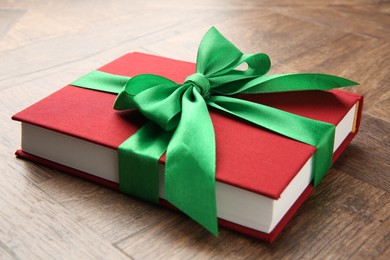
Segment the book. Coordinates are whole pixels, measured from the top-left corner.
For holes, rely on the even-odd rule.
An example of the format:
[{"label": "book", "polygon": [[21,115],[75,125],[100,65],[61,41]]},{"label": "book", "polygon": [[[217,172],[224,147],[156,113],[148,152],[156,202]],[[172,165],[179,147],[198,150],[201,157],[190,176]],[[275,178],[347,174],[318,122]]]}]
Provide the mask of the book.
[{"label": "book", "polygon": [[[315,147],[287,138],[211,108],[209,112],[213,123],[216,139],[217,159],[216,182],[217,212],[220,225],[272,243],[313,189],[312,182],[311,165]],[[112,108],[116,95],[68,85],[13,116],[13,119],[21,122],[22,134],[22,148],[16,152],[16,156],[38,163],[87,179],[114,189],[119,189],[117,147],[148,121],[136,110],[118,112]],[[306,117],[334,124],[336,128],[333,160],[336,160],[357,133],[360,122],[363,99],[361,95],[338,90],[330,91],[302,91],[248,95],[239,95],[240,98],[263,104]],[[141,53],[129,53],[100,68],[101,71],[130,77],[143,73],[157,74],[178,82],[183,82],[185,78],[195,72],[195,64]],[[160,157],[160,204],[169,207],[173,207],[164,200],[164,168],[165,156]]]}]

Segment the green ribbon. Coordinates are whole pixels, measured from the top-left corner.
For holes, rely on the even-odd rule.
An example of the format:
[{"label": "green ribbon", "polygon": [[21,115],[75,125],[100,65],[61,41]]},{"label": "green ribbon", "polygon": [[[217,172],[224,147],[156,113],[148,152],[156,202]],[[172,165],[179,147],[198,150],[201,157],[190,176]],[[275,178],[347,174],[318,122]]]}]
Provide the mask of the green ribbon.
[{"label": "green ribbon", "polygon": [[[159,201],[159,187],[158,164],[159,159],[166,151],[166,162],[164,179],[165,199],[171,203],[216,235],[218,231],[216,206],[215,183],[216,156],[215,139],[213,127],[208,110],[210,106],[290,138],[317,147],[313,160],[313,177],[315,187],[321,181],[332,164],[335,125],[303,117],[263,105],[232,97],[232,95],[240,93],[251,94],[274,92],[306,90],[326,90],[358,84],[347,79],[325,74],[281,74],[264,76],[270,68],[270,60],[266,54],[244,54],[213,27],[205,34],[199,46],[195,74],[188,76],[183,84],[178,84],[164,77],[148,74],[139,75],[132,78],[96,71],[90,73],[72,83],[72,85],[119,94],[115,100],[114,110],[137,109],[150,121],[120,145],[118,150],[120,183],[121,191],[155,203]],[[246,63],[248,67],[245,71],[235,70],[241,63]]]}]

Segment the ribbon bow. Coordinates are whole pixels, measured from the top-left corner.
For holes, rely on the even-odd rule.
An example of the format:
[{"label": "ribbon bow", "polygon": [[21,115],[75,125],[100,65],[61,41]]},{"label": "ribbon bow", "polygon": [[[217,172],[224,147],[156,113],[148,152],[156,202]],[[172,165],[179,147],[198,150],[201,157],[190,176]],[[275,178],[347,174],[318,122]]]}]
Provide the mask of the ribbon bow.
[{"label": "ribbon bow", "polygon": [[[215,187],[216,152],[214,130],[208,111],[208,105],[290,138],[315,146],[317,150],[313,159],[313,175],[315,186],[320,182],[332,164],[333,147],[335,127],[330,124],[306,118],[263,105],[232,97],[231,96],[239,93],[250,94],[304,90],[326,90],[358,84],[344,78],[323,74],[281,74],[264,76],[270,68],[270,58],[265,54],[244,54],[213,27],[204,36],[199,46],[195,74],[188,76],[183,84],[178,84],[164,77],[148,74],[139,75],[130,79],[115,75],[103,76],[104,80],[98,80],[100,76],[91,79],[86,76],[76,81],[72,85],[96,89],[93,85],[106,84],[102,91],[111,91],[109,85],[120,86],[126,83],[117,97],[113,108],[118,110],[137,109],[150,121],[122,144],[119,148],[119,162],[120,186],[122,191],[153,202],[159,202],[158,160],[166,151],[166,161],[164,179],[164,195],[167,200],[214,234],[218,233]],[[244,63],[248,64],[246,70],[235,70]]]}]

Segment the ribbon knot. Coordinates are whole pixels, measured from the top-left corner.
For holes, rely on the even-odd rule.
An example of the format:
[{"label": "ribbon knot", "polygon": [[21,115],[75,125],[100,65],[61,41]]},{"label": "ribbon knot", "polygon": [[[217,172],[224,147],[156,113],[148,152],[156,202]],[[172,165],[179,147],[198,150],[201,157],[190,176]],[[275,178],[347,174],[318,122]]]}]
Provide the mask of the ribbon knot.
[{"label": "ribbon knot", "polygon": [[185,83],[189,83],[192,84],[203,97],[206,98],[209,96],[211,86],[209,81],[204,74],[198,72],[189,76],[185,79]]}]

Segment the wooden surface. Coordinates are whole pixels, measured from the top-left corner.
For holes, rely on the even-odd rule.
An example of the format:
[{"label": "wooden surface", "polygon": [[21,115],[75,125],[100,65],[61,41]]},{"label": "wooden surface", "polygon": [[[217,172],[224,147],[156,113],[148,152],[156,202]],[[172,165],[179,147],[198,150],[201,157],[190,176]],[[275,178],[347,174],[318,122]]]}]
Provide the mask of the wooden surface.
[{"label": "wooden surface", "polygon": [[[61,0],[53,1],[1,0],[0,5],[0,207],[0,259],[172,259],[209,259],[276,258],[309,259],[390,259],[390,91],[390,5],[388,1],[374,0],[289,1],[285,0],[215,1],[155,1],[95,0],[83,1]],[[222,228],[217,239],[184,216],[140,201],[85,181],[15,158],[14,151],[20,147],[20,125],[9,118],[14,114],[84,74],[127,52],[140,51],[194,62],[198,44],[203,34],[213,24],[245,53],[265,52],[270,55],[273,65],[270,73],[319,72],[340,75],[361,83],[361,87],[350,89],[366,96],[361,132],[336,163],[325,180],[314,192],[288,225],[274,244],[269,245]]]}]

